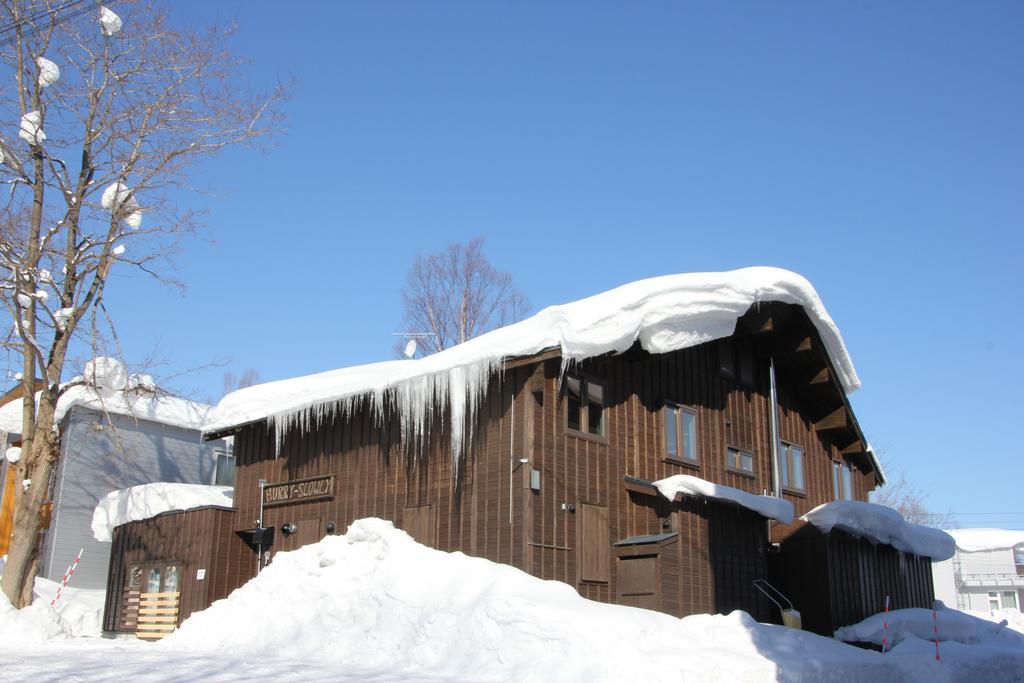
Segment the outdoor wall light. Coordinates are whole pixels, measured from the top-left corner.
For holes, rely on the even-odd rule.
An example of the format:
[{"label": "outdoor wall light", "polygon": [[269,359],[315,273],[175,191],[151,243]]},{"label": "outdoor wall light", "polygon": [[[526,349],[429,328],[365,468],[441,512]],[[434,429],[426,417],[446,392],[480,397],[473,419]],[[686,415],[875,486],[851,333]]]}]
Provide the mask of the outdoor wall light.
[{"label": "outdoor wall light", "polygon": [[328,534],[334,534],[336,530],[336,525],[334,521],[330,521],[325,524],[325,529]]},{"label": "outdoor wall light", "polygon": [[281,530],[284,535],[290,535],[296,532],[297,528],[295,524],[291,523],[287,523],[281,526]]}]

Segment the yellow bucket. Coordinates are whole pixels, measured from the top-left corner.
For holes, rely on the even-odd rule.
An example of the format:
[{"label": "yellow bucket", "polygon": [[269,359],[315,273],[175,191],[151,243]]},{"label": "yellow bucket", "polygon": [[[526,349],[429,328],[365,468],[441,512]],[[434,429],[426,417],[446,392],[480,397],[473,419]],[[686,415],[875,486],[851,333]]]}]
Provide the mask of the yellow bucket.
[{"label": "yellow bucket", "polygon": [[795,609],[785,609],[781,611],[784,626],[800,630],[802,629],[802,621],[800,612]]}]

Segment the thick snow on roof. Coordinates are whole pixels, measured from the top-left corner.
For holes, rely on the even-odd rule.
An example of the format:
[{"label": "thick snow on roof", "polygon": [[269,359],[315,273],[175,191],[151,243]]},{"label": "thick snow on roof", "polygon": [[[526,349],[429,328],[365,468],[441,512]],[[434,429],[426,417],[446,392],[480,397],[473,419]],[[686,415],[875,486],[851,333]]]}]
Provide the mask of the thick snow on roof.
[{"label": "thick snow on roof", "polygon": [[325,414],[350,411],[356,397],[369,396],[378,408],[390,397],[401,410],[403,437],[423,434],[428,412],[437,404],[449,405],[453,456],[461,453],[463,426],[470,423],[492,373],[500,370],[504,359],[534,354],[559,347],[565,364],[604,354],[625,352],[637,341],[650,353],[667,353],[733,334],[736,321],[755,303],[774,301],[801,305],[818,331],[846,392],[858,389],[859,380],[840,333],[811,284],[799,274],[777,268],[757,267],[724,272],[672,275],[638,281],[568,304],[550,307],[525,320],[491,332],[422,359],[385,362],[342,369],[245,388],[225,396],[211,414],[203,431],[212,432],[263,419],[277,426],[278,446],[285,430]]},{"label": "thick snow on roof", "polygon": [[965,552],[977,552],[1012,548],[1017,545],[1024,544],[1024,530],[1001,529],[995,528],[972,528],[970,529],[953,529],[945,531],[955,540],[958,549]]},{"label": "thick snow on roof", "polygon": [[787,524],[793,521],[794,509],[790,502],[778,498],[753,494],[731,487],[714,483],[689,475],[675,475],[653,483],[668,500],[673,500],[680,494],[697,496],[732,502],[758,513],[765,517]]},{"label": "thick snow on roof", "polygon": [[[144,389],[130,389],[105,398],[87,386],[76,386],[68,389],[58,400],[55,421],[59,423],[70,410],[75,406],[162,423],[189,429],[200,429],[211,409],[208,405],[177,397]],[[0,407],[0,430],[12,433],[20,433],[22,429],[22,400],[16,400]]]},{"label": "thick snow on roof", "polygon": [[888,544],[899,550],[941,561],[953,557],[955,546],[952,536],[941,530],[906,522],[900,513],[892,508],[877,504],[858,501],[843,500],[831,502],[817,507],[800,517],[826,534],[834,528],[877,543]]},{"label": "thick snow on roof", "polygon": [[233,488],[225,486],[211,486],[192,484],[160,482],[135,486],[110,492],[99,503],[94,511],[91,528],[96,541],[111,542],[113,528],[129,522],[147,519],[168,511],[185,510],[212,505],[233,508]]}]

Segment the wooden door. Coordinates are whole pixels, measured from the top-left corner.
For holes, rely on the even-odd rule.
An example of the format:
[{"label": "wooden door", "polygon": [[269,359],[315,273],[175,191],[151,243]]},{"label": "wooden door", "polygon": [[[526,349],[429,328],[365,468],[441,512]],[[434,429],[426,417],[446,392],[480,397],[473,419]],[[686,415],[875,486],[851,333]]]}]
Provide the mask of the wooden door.
[{"label": "wooden door", "polygon": [[580,503],[577,518],[577,546],[579,551],[577,562],[579,581],[603,582],[609,581],[610,539],[607,507]]},{"label": "wooden door", "polygon": [[658,559],[657,555],[632,557],[621,557],[617,559],[617,600],[619,604],[655,610],[660,609],[660,601],[658,587]]}]

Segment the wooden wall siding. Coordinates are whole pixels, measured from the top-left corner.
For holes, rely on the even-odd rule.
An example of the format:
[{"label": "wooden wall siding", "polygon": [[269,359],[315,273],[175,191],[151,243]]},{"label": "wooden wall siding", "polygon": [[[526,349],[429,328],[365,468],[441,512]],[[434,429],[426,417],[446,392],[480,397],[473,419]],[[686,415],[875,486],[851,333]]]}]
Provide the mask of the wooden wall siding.
[{"label": "wooden wall siding", "polygon": [[829,636],[839,627],[856,623],[884,610],[886,595],[890,596],[890,609],[917,607],[931,608],[935,599],[930,559],[898,551],[890,546],[874,544],[839,531],[823,535],[811,527],[804,527],[782,544],[782,552],[770,557],[770,573],[772,582],[790,598],[801,612],[804,629]]},{"label": "wooden wall siding", "polygon": [[[255,570],[254,555],[231,530],[235,519],[234,511],[220,508],[203,508],[184,512],[166,513],[151,519],[119,526],[114,530],[104,616],[104,630],[121,631],[121,615],[124,605],[122,595],[128,570],[131,565],[158,561],[181,564],[179,623],[195,611],[202,610],[215,600],[222,598],[249,579]],[[205,578],[201,581],[196,579],[197,569],[206,569]]]},{"label": "wooden wall siding", "polygon": [[[517,463],[524,448],[523,412],[525,404],[523,386],[531,371],[525,368],[509,370],[500,378],[493,378],[457,479],[453,474],[448,438],[435,433],[421,453],[408,452],[400,442],[395,419],[381,427],[379,419],[363,409],[350,418],[330,417],[308,431],[286,434],[279,459],[274,457],[273,436],[264,424],[248,427],[236,436],[236,498],[242,526],[259,517],[258,479],[265,479],[271,483],[335,473],[337,491],[332,499],[265,508],[263,524],[279,528],[288,521],[299,526],[333,522],[340,534],[356,519],[371,516],[391,520],[400,528],[412,525],[418,534],[422,521],[414,511],[407,520],[405,511],[429,505],[436,529],[432,545],[444,551],[456,550],[523,567],[525,548],[522,520],[523,488],[528,485],[528,468]],[[281,543],[279,534],[274,551],[290,549],[291,543]],[[515,433],[512,424],[513,396],[516,404]]]},{"label": "wooden wall siding", "polygon": [[[754,338],[738,346],[751,352],[756,381],[749,388],[721,376],[717,341],[657,357],[638,350],[583,362],[579,370],[606,382],[605,438],[571,433],[565,427],[565,403],[560,392],[560,362],[557,358],[512,368],[492,380],[457,477],[454,473],[447,439],[438,429],[419,453],[400,443],[397,420],[358,409],[351,417],[329,417],[307,431],[286,434],[279,459],[274,457],[273,436],[264,424],[245,427],[235,436],[237,528],[251,528],[258,517],[258,479],[276,482],[334,473],[337,491],[333,499],[267,508],[263,523],[279,528],[286,522],[323,526],[332,521],[341,534],[353,520],[370,516],[393,520],[398,527],[417,527],[418,521],[406,518],[406,509],[429,505],[436,520],[436,548],[460,551],[523,568],[540,578],[563,580],[591,599],[613,600],[617,565],[610,557],[606,580],[586,578],[579,570],[580,511],[585,504],[605,508],[610,543],[631,536],[662,532],[674,516],[668,502],[639,502],[647,496],[628,493],[622,484],[625,474],[652,481],[684,472],[760,495],[771,487],[768,363]],[[692,512],[674,517],[680,527],[677,599],[679,614],[715,610],[748,600],[746,586],[763,565],[764,522],[738,518],[720,525]],[[800,513],[832,498],[831,461],[841,457],[838,448],[812,426],[821,407],[803,405],[788,385],[798,379],[779,372],[782,437],[805,448],[805,495],[786,494]],[[696,410],[700,461],[697,467],[665,459],[662,405],[668,399]],[[752,476],[725,469],[725,447],[733,446],[754,452],[756,465]],[[724,549],[717,575],[709,569],[709,543]],[[866,501],[868,478],[855,478],[855,497]],[[775,524],[771,537],[776,541],[796,529]],[[540,491],[529,489],[531,468],[540,471]],[[731,558],[754,547],[750,563]],[[725,572],[736,571],[736,585],[727,586]],[[279,537],[275,552],[293,546]],[[721,529],[731,529],[729,538],[714,536]],[[442,424],[448,416],[434,416]]]}]

